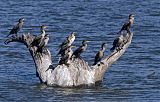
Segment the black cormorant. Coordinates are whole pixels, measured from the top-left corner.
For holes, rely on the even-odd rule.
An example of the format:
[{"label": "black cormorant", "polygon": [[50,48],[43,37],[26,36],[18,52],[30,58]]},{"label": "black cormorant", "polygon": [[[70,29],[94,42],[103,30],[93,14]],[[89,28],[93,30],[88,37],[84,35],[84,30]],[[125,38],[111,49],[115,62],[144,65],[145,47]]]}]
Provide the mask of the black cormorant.
[{"label": "black cormorant", "polygon": [[115,39],[113,43],[113,47],[110,49],[111,51],[115,50],[115,48],[118,50],[120,50],[122,47],[124,40],[124,38],[122,34],[117,38]]},{"label": "black cormorant", "polygon": [[41,52],[41,54],[44,48],[48,43],[49,39],[49,35],[47,33],[41,41],[39,45],[38,46],[37,52]]},{"label": "black cormorant", "polygon": [[58,47],[62,48],[68,46],[72,46],[70,45],[74,42],[75,38],[76,32],[71,32],[73,33],[69,35],[66,39],[67,40],[63,40],[65,41]]},{"label": "black cormorant", "polygon": [[129,21],[124,24],[119,32],[120,34],[123,30],[127,30],[125,31],[130,32],[130,29],[133,24],[134,20],[134,16],[135,15],[131,14],[129,16]]},{"label": "black cormorant", "polygon": [[76,57],[80,57],[80,54],[84,52],[87,48],[87,42],[90,42],[86,40],[83,40],[82,45],[77,49],[73,52],[73,55]]},{"label": "black cormorant", "polygon": [[47,26],[42,25],[40,29],[41,33],[39,36],[36,36],[30,46],[33,47],[34,46],[38,46],[44,37],[46,35],[45,30],[47,27]]},{"label": "black cormorant", "polygon": [[73,52],[71,48],[75,46],[69,46],[66,51],[65,55],[61,57],[60,61],[59,62],[60,65],[63,64],[69,65],[69,61],[71,60]]},{"label": "black cormorant", "polygon": [[68,37],[69,41],[68,47],[69,46],[71,46],[75,39],[76,33],[77,32],[72,32],[72,34]]},{"label": "black cormorant", "polygon": [[60,48],[60,49],[57,55],[61,54],[63,56],[66,49],[70,46],[71,46],[75,39],[76,32],[73,32],[72,34],[68,36],[66,40],[59,46]]},{"label": "black cormorant", "polygon": [[20,18],[18,22],[12,29],[9,33],[9,35],[7,37],[12,34],[18,35],[17,34],[19,30],[20,32],[21,27],[22,28],[24,21],[23,23],[24,19],[25,18]]},{"label": "black cormorant", "polygon": [[102,43],[100,51],[98,51],[95,57],[94,64],[92,65],[96,65],[102,58],[104,54],[104,52],[106,48],[106,43]]}]

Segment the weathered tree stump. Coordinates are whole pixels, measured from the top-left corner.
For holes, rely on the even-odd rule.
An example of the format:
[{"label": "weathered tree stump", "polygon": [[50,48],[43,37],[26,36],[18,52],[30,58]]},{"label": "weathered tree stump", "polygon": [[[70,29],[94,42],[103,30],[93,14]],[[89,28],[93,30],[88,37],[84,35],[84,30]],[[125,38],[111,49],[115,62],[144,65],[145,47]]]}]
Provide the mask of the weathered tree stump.
[{"label": "weathered tree stump", "polygon": [[52,66],[51,54],[49,50],[46,48],[45,47],[45,52],[41,53],[36,53],[36,47],[29,47],[34,38],[31,34],[24,34],[21,36],[12,37],[8,39],[7,39],[5,43],[7,44],[11,42],[20,42],[24,44],[28,48],[31,55],[35,63],[37,74],[41,82],[46,84],[50,86],[70,87],[74,87],[82,85],[93,85],[97,82],[102,81],[105,73],[106,71],[112,63],[118,60],[128,47],[130,45],[132,38],[133,34],[127,34],[125,43],[122,48],[121,50],[113,52],[100,62],[93,66],[89,66],[87,62],[86,62],[82,59],[77,58],[73,58],[69,66],[62,64],[63,65],[58,65],[55,67]]}]

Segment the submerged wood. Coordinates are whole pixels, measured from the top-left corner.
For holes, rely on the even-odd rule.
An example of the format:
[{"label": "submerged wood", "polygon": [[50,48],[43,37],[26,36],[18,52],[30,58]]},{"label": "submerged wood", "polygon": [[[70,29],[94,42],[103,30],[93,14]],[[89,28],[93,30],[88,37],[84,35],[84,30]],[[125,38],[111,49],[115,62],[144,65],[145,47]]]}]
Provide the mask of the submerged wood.
[{"label": "submerged wood", "polygon": [[36,69],[38,75],[37,75],[42,83],[44,83],[50,86],[70,87],[73,87],[83,85],[93,85],[97,82],[102,81],[105,73],[109,66],[119,59],[121,56],[123,54],[130,44],[132,39],[133,34],[128,34],[127,39],[122,49],[118,51],[114,51],[100,62],[93,66],[89,66],[87,62],[82,59],[77,58],[73,58],[69,65],[63,65],[65,64],[55,66],[55,68],[52,64],[51,55],[50,51],[46,48],[45,47],[45,51],[42,53],[36,53],[36,47],[29,47],[30,43],[33,41],[34,37],[30,34],[22,34],[24,35],[8,38],[5,43],[7,44],[11,42],[20,42],[24,44],[28,48],[33,59],[35,63]]}]

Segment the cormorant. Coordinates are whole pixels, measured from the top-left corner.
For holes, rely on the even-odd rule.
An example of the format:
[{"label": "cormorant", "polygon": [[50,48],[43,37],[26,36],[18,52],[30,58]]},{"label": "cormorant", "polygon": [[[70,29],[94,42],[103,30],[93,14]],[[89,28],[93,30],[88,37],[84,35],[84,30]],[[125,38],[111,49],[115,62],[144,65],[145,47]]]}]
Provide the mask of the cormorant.
[{"label": "cormorant", "polygon": [[65,64],[68,65],[70,60],[71,60],[73,53],[72,49],[71,48],[75,46],[69,46],[66,51],[65,55],[61,57],[60,61],[59,62],[60,66],[61,64]]},{"label": "cormorant", "polygon": [[60,46],[60,47],[59,51],[57,55],[61,54],[62,57],[65,53],[65,51],[69,46],[68,45],[69,41],[68,37]]},{"label": "cormorant", "polygon": [[102,43],[100,51],[98,51],[95,57],[94,64],[92,65],[96,65],[102,58],[104,54],[104,52],[106,48],[106,43]]},{"label": "cormorant", "polygon": [[30,46],[33,47],[34,46],[38,46],[44,37],[46,35],[45,30],[47,27],[47,26],[42,25],[40,29],[41,33],[39,36],[36,36]]},{"label": "cormorant", "polygon": [[61,54],[63,56],[66,49],[70,46],[71,46],[75,39],[76,32],[73,32],[72,34],[68,36],[66,40],[60,45],[60,49],[57,55]]},{"label": "cormorant", "polygon": [[127,30],[125,31],[130,32],[130,29],[133,24],[134,20],[134,16],[135,15],[131,14],[129,16],[129,21],[124,24],[119,32],[120,34],[123,30]]},{"label": "cormorant", "polygon": [[75,39],[76,33],[77,32],[72,32],[72,34],[68,37],[69,41],[68,47],[69,46],[71,46]]},{"label": "cormorant", "polygon": [[72,46],[70,45],[74,42],[75,38],[76,32],[73,32],[73,33],[69,35],[66,39],[59,47],[62,48],[68,46]]},{"label": "cormorant", "polygon": [[41,52],[42,54],[43,49],[48,43],[49,39],[49,35],[47,33],[41,41],[39,45],[38,46],[37,52]]},{"label": "cormorant", "polygon": [[24,21],[23,23],[24,19],[25,18],[20,18],[18,21],[18,22],[12,29],[9,33],[9,35],[7,37],[12,34],[13,34],[17,35],[18,31],[20,31],[21,27],[22,28]]},{"label": "cormorant", "polygon": [[117,38],[115,39],[113,43],[113,47],[110,49],[111,51],[115,50],[115,48],[118,50],[120,50],[122,47],[124,39],[123,35],[122,34]]},{"label": "cormorant", "polygon": [[83,40],[82,45],[77,49],[73,52],[73,55],[76,57],[80,57],[80,54],[84,52],[86,50],[87,46],[87,42],[90,42],[86,40]]}]

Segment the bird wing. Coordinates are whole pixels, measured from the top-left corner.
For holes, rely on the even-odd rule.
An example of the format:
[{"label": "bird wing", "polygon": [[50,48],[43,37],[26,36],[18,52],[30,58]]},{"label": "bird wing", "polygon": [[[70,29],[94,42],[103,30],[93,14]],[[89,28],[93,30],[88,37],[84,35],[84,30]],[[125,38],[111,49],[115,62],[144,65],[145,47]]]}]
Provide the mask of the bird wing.
[{"label": "bird wing", "polygon": [[116,46],[117,42],[118,44],[119,37],[115,39],[113,43],[113,46]]},{"label": "bird wing", "polygon": [[125,30],[127,26],[128,26],[130,22],[128,21],[124,23],[121,29],[121,30]]},{"label": "bird wing", "polygon": [[40,41],[40,42],[38,46],[41,48],[45,45],[44,38]]},{"label": "bird wing", "polygon": [[31,44],[31,46],[36,46],[40,43],[41,39],[40,41],[41,37],[42,36],[36,36]]},{"label": "bird wing", "polygon": [[82,48],[82,46],[79,47],[79,48],[75,50],[73,54],[75,55],[83,51]]},{"label": "bird wing", "polygon": [[67,39],[58,47],[60,48],[64,47],[69,43]]},{"label": "bird wing", "polygon": [[10,32],[10,34],[16,34],[14,33],[19,32],[17,31],[19,28],[19,23],[17,23],[12,29]]},{"label": "bird wing", "polygon": [[100,52],[99,50],[95,57],[95,61],[97,62],[99,60]]}]

